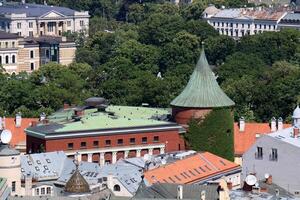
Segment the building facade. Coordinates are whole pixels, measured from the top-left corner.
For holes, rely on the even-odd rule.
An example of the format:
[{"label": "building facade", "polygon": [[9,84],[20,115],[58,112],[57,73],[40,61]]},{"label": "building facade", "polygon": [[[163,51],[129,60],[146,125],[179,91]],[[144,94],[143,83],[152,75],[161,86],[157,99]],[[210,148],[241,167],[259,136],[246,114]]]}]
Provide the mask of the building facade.
[{"label": "building facade", "polygon": [[258,8],[246,8],[224,9],[218,9],[213,6],[209,6],[211,7],[206,8],[203,14],[203,18],[216,30],[222,35],[227,35],[231,37],[238,38],[242,37],[246,35],[253,35],[261,33],[268,31],[278,31],[279,29],[278,25],[281,20],[287,13],[287,11],[283,10],[278,11],[270,9]]},{"label": "building facade", "polygon": [[272,182],[285,189],[294,195],[299,196],[300,192],[300,179],[298,169],[300,161],[298,156],[300,152],[299,127],[300,117],[300,110],[298,106],[293,114],[293,127],[291,127],[276,131],[264,136],[260,137],[252,146],[243,156],[243,178],[250,174],[255,174],[259,180],[263,180],[271,176]]},{"label": "building facade", "polygon": [[287,28],[299,30],[300,32],[300,11],[296,11],[292,13],[288,13],[285,17],[284,16],[278,25],[278,28],[281,29]]},{"label": "building facade", "polygon": [[23,71],[30,72],[39,69],[40,66],[49,62],[55,62],[59,63],[63,65],[67,65],[73,62],[75,55],[76,48],[75,43],[71,41],[67,41],[66,37],[56,37],[44,36],[33,38],[26,38],[18,36],[15,34],[8,33],[1,31],[0,34],[0,63],[3,67],[7,73],[18,73]]},{"label": "building facade", "polygon": [[20,3],[13,2],[8,3],[4,2],[0,7],[0,26],[1,30],[11,33],[15,33],[20,36],[27,37],[37,37],[46,35],[53,36],[62,36],[64,32],[84,32],[88,35],[89,19],[89,15],[87,11],[79,12],[68,8],[62,7],[43,5],[38,4]]}]

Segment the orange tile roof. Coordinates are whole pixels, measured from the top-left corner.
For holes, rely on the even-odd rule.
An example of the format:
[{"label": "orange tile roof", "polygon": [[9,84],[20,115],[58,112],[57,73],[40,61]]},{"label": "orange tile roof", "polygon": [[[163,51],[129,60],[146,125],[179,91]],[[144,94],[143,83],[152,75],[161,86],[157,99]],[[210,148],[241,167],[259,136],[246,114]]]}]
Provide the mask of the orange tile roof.
[{"label": "orange tile roof", "polygon": [[240,166],[232,162],[217,156],[208,152],[204,152],[202,153],[198,153],[192,156],[174,162],[145,172],[144,175],[146,179],[149,183],[153,183],[158,182],[163,183],[167,183],[186,184],[204,180],[210,177],[240,168]]},{"label": "orange tile roof", "polygon": [[22,118],[21,125],[20,127],[16,127],[15,122],[15,118],[5,118],[5,129],[7,129],[11,131],[12,133],[12,138],[10,144],[13,147],[19,143],[22,142],[26,141],[26,135],[24,131],[24,129],[30,126],[31,122],[34,121],[38,121],[38,118]]},{"label": "orange tile roof", "polygon": [[[245,123],[245,129],[242,133],[239,129],[239,127],[238,123],[234,123],[234,147],[235,155],[241,155],[245,152],[255,143],[256,139],[256,134],[266,134],[271,133],[271,129],[269,125],[269,123]],[[284,128],[290,127],[292,125],[288,124],[284,124],[283,127]]]}]

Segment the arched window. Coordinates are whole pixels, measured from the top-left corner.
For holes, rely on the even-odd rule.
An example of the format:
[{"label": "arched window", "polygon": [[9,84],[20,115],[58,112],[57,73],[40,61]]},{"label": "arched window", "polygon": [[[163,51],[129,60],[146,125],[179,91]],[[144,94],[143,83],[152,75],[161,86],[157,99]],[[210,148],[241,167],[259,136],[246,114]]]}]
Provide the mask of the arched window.
[{"label": "arched window", "polygon": [[121,190],[119,185],[117,183],[115,186],[114,184],[113,190],[116,191],[120,191]]},{"label": "arched window", "polygon": [[12,63],[15,63],[16,62],[15,55],[13,55],[12,58]]},{"label": "arched window", "polygon": [[5,56],[5,63],[8,64],[9,64],[9,56]]}]

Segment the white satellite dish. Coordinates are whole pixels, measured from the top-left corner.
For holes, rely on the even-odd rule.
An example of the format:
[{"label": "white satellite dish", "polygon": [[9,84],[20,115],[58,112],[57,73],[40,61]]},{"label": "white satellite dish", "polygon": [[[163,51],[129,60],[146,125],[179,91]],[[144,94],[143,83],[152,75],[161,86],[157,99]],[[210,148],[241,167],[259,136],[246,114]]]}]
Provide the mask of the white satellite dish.
[{"label": "white satellite dish", "polygon": [[1,141],[2,143],[7,144],[11,141],[12,135],[10,130],[8,130],[6,129],[2,131],[1,136],[0,135]]},{"label": "white satellite dish", "polygon": [[256,184],[257,182],[257,178],[253,175],[248,175],[245,180],[246,183],[250,186],[252,186]]},{"label": "white satellite dish", "polygon": [[271,176],[267,173],[264,175],[265,179],[267,179]]}]

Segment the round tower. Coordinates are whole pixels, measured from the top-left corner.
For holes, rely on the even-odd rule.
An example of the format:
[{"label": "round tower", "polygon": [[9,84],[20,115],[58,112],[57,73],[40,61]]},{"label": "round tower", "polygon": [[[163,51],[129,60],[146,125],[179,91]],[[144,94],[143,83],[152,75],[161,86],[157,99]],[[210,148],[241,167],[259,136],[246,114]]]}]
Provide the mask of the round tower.
[{"label": "round tower", "polygon": [[187,85],[181,93],[171,102],[172,110],[172,115],[176,122],[186,127],[188,123],[192,118],[199,119],[204,118],[213,108],[224,107],[231,107],[235,105],[235,104],[223,91],[217,83],[216,78],[209,65],[205,54],[204,47],[202,47],[202,51],[200,57]]},{"label": "round tower", "polygon": [[11,132],[8,130],[2,130],[0,137],[1,137],[0,148],[0,177],[6,178],[7,180],[8,185],[11,191],[12,196],[16,195],[20,195],[21,191],[21,167],[20,156],[20,152],[16,150],[9,147],[9,143],[11,139]]}]

